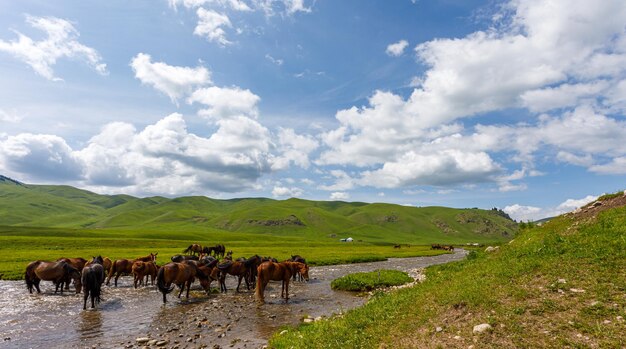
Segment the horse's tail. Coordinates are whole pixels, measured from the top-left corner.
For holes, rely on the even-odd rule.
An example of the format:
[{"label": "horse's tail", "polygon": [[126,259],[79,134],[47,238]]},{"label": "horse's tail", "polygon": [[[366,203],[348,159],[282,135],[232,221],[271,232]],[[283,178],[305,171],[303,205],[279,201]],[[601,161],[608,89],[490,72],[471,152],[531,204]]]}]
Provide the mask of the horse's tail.
[{"label": "horse's tail", "polygon": [[164,279],[165,277],[164,272],[165,274],[165,268],[160,268],[157,274],[157,287],[161,293],[165,294],[163,295],[171,293],[173,291],[174,287],[168,288],[166,284]]},{"label": "horse's tail", "polygon": [[30,276],[28,270],[26,270],[25,275],[25,280],[27,287],[28,291],[32,293],[33,288],[34,284],[33,281]]},{"label": "horse's tail", "polygon": [[258,302],[264,302],[264,291],[261,279],[262,279],[262,273],[258,273],[256,283],[255,297]]}]

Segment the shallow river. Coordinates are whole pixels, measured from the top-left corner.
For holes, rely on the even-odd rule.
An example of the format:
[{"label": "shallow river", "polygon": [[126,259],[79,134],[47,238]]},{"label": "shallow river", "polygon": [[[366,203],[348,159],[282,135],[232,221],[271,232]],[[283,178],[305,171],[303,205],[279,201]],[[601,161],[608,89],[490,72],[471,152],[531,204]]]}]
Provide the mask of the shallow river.
[{"label": "shallow river", "polygon": [[[103,286],[103,302],[94,310],[82,311],[82,294],[66,293],[62,296],[53,294],[54,288],[51,282],[41,282],[42,294],[29,294],[23,281],[0,281],[0,348],[107,348],[142,347],[135,340],[140,337],[168,341],[163,347],[194,348],[202,347],[215,348],[258,348],[265,345],[270,335],[285,325],[296,325],[305,317],[330,316],[364,304],[367,299],[345,292],[332,291],[329,284],[333,279],[354,272],[372,271],[378,269],[394,269],[408,271],[428,266],[462,259],[468,253],[460,248],[455,253],[431,257],[394,258],[381,262],[314,267],[310,271],[310,282],[290,282],[290,299],[287,304],[280,297],[281,283],[271,281],[265,293],[266,304],[258,307],[254,299],[254,291],[241,286],[242,293],[235,293],[236,281],[231,275],[227,279],[228,293],[207,295],[196,285],[196,289],[192,288],[189,300],[176,298],[178,289],[168,295],[168,303],[163,306],[161,294],[152,286],[133,289],[131,277],[122,277],[118,283],[119,287]],[[211,287],[218,287],[215,281]]]}]

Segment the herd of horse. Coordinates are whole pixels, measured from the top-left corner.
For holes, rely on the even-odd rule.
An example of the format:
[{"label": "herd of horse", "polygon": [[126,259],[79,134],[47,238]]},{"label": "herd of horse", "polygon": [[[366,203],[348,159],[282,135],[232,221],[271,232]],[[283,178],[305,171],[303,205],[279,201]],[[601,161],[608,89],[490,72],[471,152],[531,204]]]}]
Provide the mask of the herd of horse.
[{"label": "herd of horse", "polygon": [[106,257],[96,256],[89,261],[83,258],[60,258],[54,262],[37,260],[28,264],[25,274],[27,288],[31,294],[35,288],[40,294],[40,280],[52,281],[55,286],[55,293],[68,289],[73,281],[76,293],[83,292],[83,309],[87,309],[87,300],[91,298],[91,308],[101,301],[102,284],[109,286],[113,277],[115,288],[121,275],[132,275],[134,288],[144,284],[147,286],[149,280],[162,293],[163,303],[167,302],[166,296],[178,286],[180,290],[178,294],[178,299],[186,289],[187,300],[192,285],[197,278],[203,290],[209,295],[211,281],[218,281],[221,292],[227,292],[226,279],[228,274],[237,277],[237,293],[243,280],[248,290],[256,284],[255,297],[258,302],[264,303],[264,292],[269,281],[282,281],[281,297],[289,300],[289,280],[309,281],[309,267],[305,259],[298,255],[294,255],[289,259],[279,263],[275,258],[256,255],[249,258],[241,257],[233,260],[231,251],[225,253],[224,245],[203,248],[198,244],[192,244],[180,254],[171,257],[171,262],[160,266],[156,264],[157,253],[151,253],[146,256],[133,259],[120,259],[113,261]]},{"label": "herd of horse", "polygon": [[432,244],[430,249],[437,250],[454,251],[454,246],[452,245],[446,245],[436,244]]}]

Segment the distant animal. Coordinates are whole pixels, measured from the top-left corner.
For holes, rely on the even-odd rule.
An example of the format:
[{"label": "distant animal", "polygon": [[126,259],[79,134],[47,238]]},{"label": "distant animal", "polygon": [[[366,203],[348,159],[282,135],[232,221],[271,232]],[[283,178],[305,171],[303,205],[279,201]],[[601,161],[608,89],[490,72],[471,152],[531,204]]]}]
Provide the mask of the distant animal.
[{"label": "distant animal", "polygon": [[40,289],[39,285],[41,280],[48,281],[52,281],[55,286],[55,293],[57,293],[60,287],[62,295],[63,292],[64,284],[69,284],[73,279],[76,289],[76,293],[80,293],[82,285],[80,272],[65,261],[55,262],[43,261],[39,260],[29,263],[25,272],[25,279],[29,292],[33,293],[33,286],[40,293]]},{"label": "distant animal", "polygon": [[135,261],[131,268],[131,272],[134,277],[134,288],[137,288],[138,284],[140,285],[144,283],[144,277],[145,279],[145,284],[147,287],[148,281],[149,276],[153,286],[157,275],[158,267],[153,261],[143,262],[145,261]]},{"label": "distant animal", "polygon": [[120,259],[115,261],[112,265],[107,279],[106,284],[109,285],[111,278],[115,276],[114,284],[117,288],[117,282],[119,278],[122,274],[132,274],[132,266],[135,261],[156,261],[157,256],[159,252],[156,253],[151,253],[145,257],[141,257],[134,259]]},{"label": "distant animal", "polygon": [[198,277],[201,285],[206,292],[209,293],[209,281],[208,276],[191,261],[183,263],[172,262],[165,265],[160,268],[157,275],[157,288],[163,295],[163,303],[166,304],[166,295],[172,292],[174,288],[173,284],[179,286],[180,290],[178,297],[180,298],[185,287],[187,287],[186,296],[187,300],[189,297],[189,290],[196,277]]},{"label": "distant animal", "polygon": [[432,244],[431,247],[431,249],[435,250],[439,249],[443,249],[441,245],[439,244]]},{"label": "distant animal", "polygon": [[448,251],[454,251],[454,246],[450,245],[444,245],[440,247],[442,248],[441,249]]},{"label": "distant animal", "polygon": [[232,260],[232,257],[233,251],[231,250],[227,252],[225,257],[223,258],[229,260],[233,261]]},{"label": "distant animal", "polygon": [[177,262],[179,263],[188,260],[199,260],[199,257],[197,256],[182,255],[178,254],[171,257],[171,261],[173,262]]},{"label": "distant animal", "polygon": [[282,281],[281,298],[282,296],[287,302],[289,298],[289,282],[291,278],[295,273],[300,272],[308,282],[308,266],[305,264],[297,262],[283,262],[279,263],[269,262],[263,262],[257,269],[257,282],[255,295],[258,302],[264,303],[264,292],[266,287],[270,280],[278,281]]},{"label": "distant animal", "polygon": [[[217,258],[224,258],[226,251],[225,246],[222,244],[218,244],[214,246],[214,251],[216,259]],[[231,254],[232,256],[232,252],[231,250]]]},{"label": "distant animal", "polygon": [[90,263],[83,268],[81,280],[83,289],[84,301],[83,310],[86,310],[87,301],[90,296],[91,298],[91,308],[95,308],[95,303],[100,303],[101,299],[101,287],[105,280],[105,276],[102,256],[94,257],[93,258]]},{"label": "distant animal", "polygon": [[400,249],[401,247],[401,245],[397,244],[395,246],[394,244],[394,249]]},{"label": "distant animal", "polygon": [[183,253],[195,255],[197,252],[197,254],[201,254],[203,250],[202,246],[199,244],[190,244],[189,247],[184,250],[183,249]]}]

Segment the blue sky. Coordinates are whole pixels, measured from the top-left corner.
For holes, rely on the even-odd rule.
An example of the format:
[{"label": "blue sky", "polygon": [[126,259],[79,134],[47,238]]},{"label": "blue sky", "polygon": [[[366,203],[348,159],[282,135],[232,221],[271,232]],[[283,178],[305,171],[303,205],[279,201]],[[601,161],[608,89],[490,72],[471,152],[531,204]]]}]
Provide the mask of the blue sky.
[{"label": "blue sky", "polygon": [[254,196],[396,203],[403,205],[502,208],[516,219],[536,219],[572,210],[603,193],[624,189],[626,165],[626,9],[620,1],[513,0],[499,1],[162,0],[79,3],[72,1],[0,2],[0,173],[25,182],[67,184],[99,192],[173,196],[202,195],[219,198]]}]

